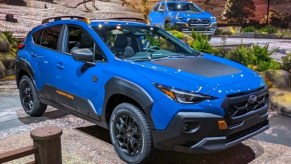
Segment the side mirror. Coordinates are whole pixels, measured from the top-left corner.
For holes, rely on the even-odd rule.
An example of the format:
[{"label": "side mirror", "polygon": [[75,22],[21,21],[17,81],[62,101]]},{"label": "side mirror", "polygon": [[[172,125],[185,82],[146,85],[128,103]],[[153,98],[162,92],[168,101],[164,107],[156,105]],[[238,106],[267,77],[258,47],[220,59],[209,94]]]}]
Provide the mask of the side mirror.
[{"label": "side mirror", "polygon": [[93,53],[90,49],[86,48],[82,48],[78,49],[72,49],[71,53],[73,58],[76,60],[84,62],[93,62]]},{"label": "side mirror", "polygon": [[164,13],[165,11],[165,9],[160,9],[159,7],[158,11]]}]

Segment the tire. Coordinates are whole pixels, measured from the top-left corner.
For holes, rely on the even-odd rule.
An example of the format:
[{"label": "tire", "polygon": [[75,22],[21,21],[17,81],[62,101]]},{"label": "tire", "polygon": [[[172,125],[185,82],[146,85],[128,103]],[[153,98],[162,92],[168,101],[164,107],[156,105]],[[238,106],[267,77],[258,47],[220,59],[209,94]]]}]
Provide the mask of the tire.
[{"label": "tire", "polygon": [[110,119],[110,125],[109,127],[111,140],[116,152],[122,160],[128,163],[143,163],[149,160],[151,155],[154,151],[151,132],[147,119],[144,113],[141,112],[138,108],[131,104],[127,103],[123,103],[115,107]]},{"label": "tire", "polygon": [[47,107],[47,105],[40,102],[37,95],[34,85],[30,78],[28,76],[24,75],[21,79],[19,85],[19,90],[20,100],[24,110],[28,115],[33,116],[42,116],[45,111]]},{"label": "tire", "polygon": [[169,30],[171,27],[171,23],[168,21],[166,21],[164,25],[164,28],[162,29]]}]

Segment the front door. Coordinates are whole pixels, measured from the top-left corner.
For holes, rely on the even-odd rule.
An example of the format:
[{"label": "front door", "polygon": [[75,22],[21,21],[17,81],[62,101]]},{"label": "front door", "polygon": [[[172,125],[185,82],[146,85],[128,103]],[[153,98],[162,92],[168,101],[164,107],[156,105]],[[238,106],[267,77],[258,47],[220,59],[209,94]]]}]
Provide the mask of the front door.
[{"label": "front door", "polygon": [[160,4],[159,2],[156,6],[154,6],[152,10],[149,14],[149,18],[151,25],[157,25],[158,21],[160,21],[159,18],[158,16],[157,18],[159,11],[158,11]]},{"label": "front door", "polygon": [[[101,111],[103,100],[102,93],[104,89],[103,86],[102,79],[104,70],[107,66],[107,63],[103,54],[101,50],[96,43],[92,38],[90,32],[92,33],[95,32],[87,27],[83,27],[72,25],[66,27],[65,32],[63,48],[63,54],[57,56],[56,75],[56,80],[54,86],[56,86],[56,92],[59,98],[59,104],[76,111],[82,114],[93,118],[102,113],[97,111]],[[90,66],[83,62],[73,59],[72,55],[72,51],[85,48],[90,49],[93,53],[92,59],[96,65],[94,66]]]},{"label": "front door", "polygon": [[166,21],[167,13],[167,9],[164,3],[163,2],[160,6],[156,16],[158,18],[157,25],[160,27],[164,27],[165,21]]}]

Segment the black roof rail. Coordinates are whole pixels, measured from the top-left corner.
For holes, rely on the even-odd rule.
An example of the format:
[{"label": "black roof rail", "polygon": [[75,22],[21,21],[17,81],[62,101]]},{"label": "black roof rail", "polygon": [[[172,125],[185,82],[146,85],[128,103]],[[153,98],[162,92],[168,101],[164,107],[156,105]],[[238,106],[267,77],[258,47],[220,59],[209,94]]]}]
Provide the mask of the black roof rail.
[{"label": "black roof rail", "polygon": [[98,19],[94,19],[97,20],[113,20],[128,21],[134,21],[143,23],[147,23],[147,20],[145,19],[140,18],[128,17],[114,17],[112,18]]},{"label": "black roof rail", "polygon": [[87,19],[85,17],[77,16],[60,16],[56,17],[53,17],[45,19],[42,20],[42,24],[47,23],[51,21],[54,21],[66,19],[73,19],[82,20]]},{"label": "black roof rail", "polygon": [[[89,19],[84,17],[78,16],[57,16],[59,17],[55,17],[47,18],[42,20],[42,24],[54,21],[69,19],[82,20],[82,21],[87,20],[91,20]],[[93,20],[113,20],[128,21],[132,21],[144,23],[147,23],[147,20],[141,18],[127,17],[115,17],[117,18],[112,18],[96,19],[90,19]]]}]

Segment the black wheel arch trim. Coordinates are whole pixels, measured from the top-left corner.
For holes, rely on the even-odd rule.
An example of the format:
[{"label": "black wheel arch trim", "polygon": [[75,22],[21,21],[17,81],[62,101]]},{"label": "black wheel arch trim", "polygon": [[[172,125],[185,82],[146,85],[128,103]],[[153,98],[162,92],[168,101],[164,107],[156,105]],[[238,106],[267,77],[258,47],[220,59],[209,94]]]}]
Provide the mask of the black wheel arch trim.
[{"label": "black wheel arch trim", "polygon": [[153,121],[151,117],[151,110],[153,102],[153,100],[149,94],[140,86],[139,85],[124,79],[117,77],[112,77],[105,85],[105,92],[104,103],[103,107],[102,120],[106,120],[106,111],[108,106],[108,102],[111,97],[117,94],[123,95],[128,97],[135,101],[140,105],[142,109],[141,109],[146,115],[151,129],[154,129],[154,125]]},{"label": "black wheel arch trim", "polygon": [[171,25],[171,18],[169,17],[168,16],[165,20],[164,24],[166,24],[168,21]]},{"label": "black wheel arch trim", "polygon": [[28,73],[28,75],[32,80],[34,83],[34,72],[31,65],[26,61],[24,60],[26,59],[18,58],[17,60],[16,58],[15,71],[17,87],[19,87],[20,78],[22,77],[19,77],[19,73],[22,71],[24,71],[27,75]]}]

